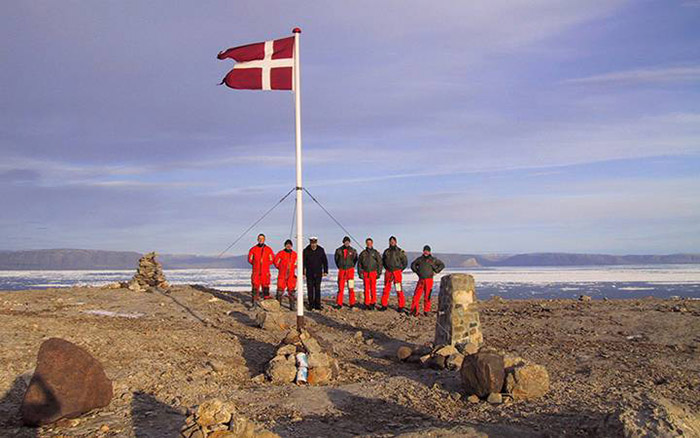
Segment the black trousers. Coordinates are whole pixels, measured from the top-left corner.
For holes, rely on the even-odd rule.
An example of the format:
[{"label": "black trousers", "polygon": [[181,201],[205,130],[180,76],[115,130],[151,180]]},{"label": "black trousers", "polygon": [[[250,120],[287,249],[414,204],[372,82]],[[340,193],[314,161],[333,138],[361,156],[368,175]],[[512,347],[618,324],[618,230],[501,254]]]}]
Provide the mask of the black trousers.
[{"label": "black trousers", "polygon": [[317,309],[321,307],[321,285],[322,275],[307,275],[307,283],[308,299],[309,307]]}]

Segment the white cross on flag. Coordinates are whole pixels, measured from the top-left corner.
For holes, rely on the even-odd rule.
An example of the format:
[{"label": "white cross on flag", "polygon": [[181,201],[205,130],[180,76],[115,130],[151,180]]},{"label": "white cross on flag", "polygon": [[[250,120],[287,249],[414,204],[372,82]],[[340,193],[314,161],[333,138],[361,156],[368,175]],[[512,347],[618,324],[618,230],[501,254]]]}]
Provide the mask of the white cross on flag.
[{"label": "white cross on flag", "polygon": [[293,90],[294,36],[285,38],[246,45],[228,49],[219,53],[216,57],[221,60],[226,59],[232,59],[236,61],[233,69],[227,74],[221,83],[235,89],[272,90]]}]

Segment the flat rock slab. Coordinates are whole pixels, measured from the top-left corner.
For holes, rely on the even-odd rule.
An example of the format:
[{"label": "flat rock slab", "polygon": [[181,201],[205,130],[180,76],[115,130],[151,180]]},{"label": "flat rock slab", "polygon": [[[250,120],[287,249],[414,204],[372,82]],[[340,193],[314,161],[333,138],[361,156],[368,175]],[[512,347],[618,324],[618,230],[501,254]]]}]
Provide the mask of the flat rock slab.
[{"label": "flat rock slab", "polygon": [[86,351],[73,343],[57,338],[50,338],[40,346],[37,361],[37,366],[21,405],[21,411],[24,423],[33,426],[51,423],[61,418],[73,418],[93,409],[103,407],[109,404],[113,394],[112,383],[107,377],[101,364]]}]

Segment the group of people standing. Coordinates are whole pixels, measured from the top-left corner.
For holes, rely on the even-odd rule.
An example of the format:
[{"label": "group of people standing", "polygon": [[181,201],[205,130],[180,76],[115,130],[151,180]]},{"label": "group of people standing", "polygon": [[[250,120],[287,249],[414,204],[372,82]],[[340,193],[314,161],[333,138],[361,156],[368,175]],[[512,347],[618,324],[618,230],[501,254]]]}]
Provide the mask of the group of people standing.
[{"label": "group of people standing", "polygon": [[[393,285],[397,295],[399,312],[406,312],[406,302],[402,285],[403,271],[409,266],[405,252],[398,246],[396,237],[390,236],[389,247],[381,254],[373,246],[373,241],[370,237],[365,240],[366,248],[359,253],[350,245],[351,241],[346,235],[340,247],[335,250],[334,259],[338,272],[338,289],[335,308],[340,309],[344,306],[345,287],[348,287],[348,306],[352,309],[356,304],[355,287],[355,267],[364,287],[364,309],[383,311],[387,310],[390,293]],[[249,249],[248,261],[252,266],[252,302],[272,298],[270,291],[271,275],[269,266],[274,265],[278,270],[276,298],[281,303],[286,293],[288,298],[290,310],[295,308],[297,254],[293,249],[292,240],[286,240],[283,249],[275,254],[273,250],[265,244],[265,234],[258,234],[258,244]],[[328,273],[328,261],[324,248],[318,245],[318,237],[310,237],[309,244],[303,251],[303,270],[307,285],[308,297],[307,306],[309,310],[322,309],[321,298],[321,281]],[[420,301],[423,296],[423,314],[427,315],[431,308],[431,295],[433,284],[433,276],[443,270],[445,266],[443,262],[432,256],[430,246],[424,245],[423,254],[411,262],[411,269],[419,278],[413,297],[409,313],[417,317],[420,313]],[[377,281],[381,276],[384,271],[384,286],[380,304],[377,307]]]}]

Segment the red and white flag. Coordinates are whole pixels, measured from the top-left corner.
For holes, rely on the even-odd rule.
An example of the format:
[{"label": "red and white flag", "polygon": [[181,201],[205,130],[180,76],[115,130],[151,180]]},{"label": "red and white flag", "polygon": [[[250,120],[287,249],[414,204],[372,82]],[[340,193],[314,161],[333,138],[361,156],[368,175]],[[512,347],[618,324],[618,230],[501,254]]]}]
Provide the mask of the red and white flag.
[{"label": "red and white flag", "polygon": [[228,49],[219,53],[216,57],[221,60],[226,59],[232,59],[236,61],[233,69],[227,74],[221,83],[235,89],[272,90],[293,90],[294,42],[294,36],[291,37],[251,44]]}]

